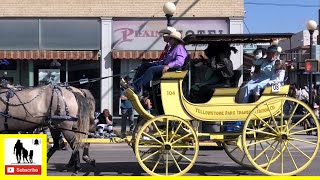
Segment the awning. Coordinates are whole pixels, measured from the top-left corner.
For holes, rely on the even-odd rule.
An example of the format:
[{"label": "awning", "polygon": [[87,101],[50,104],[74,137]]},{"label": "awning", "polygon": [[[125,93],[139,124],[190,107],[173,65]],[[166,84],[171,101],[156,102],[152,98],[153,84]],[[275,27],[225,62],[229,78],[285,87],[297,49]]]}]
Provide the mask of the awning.
[{"label": "awning", "polygon": [[99,60],[98,53],[98,51],[60,51],[40,50],[23,51],[15,50],[0,50],[0,59],[24,60]]},{"label": "awning", "polygon": [[[163,51],[131,51],[133,50],[125,51],[115,50],[113,51],[112,52],[112,58],[115,59],[124,59],[135,60],[144,59],[151,60],[155,60],[159,58],[162,52]],[[188,51],[189,55],[190,55],[191,59],[197,59],[201,58],[201,55],[206,58],[204,51]]]}]

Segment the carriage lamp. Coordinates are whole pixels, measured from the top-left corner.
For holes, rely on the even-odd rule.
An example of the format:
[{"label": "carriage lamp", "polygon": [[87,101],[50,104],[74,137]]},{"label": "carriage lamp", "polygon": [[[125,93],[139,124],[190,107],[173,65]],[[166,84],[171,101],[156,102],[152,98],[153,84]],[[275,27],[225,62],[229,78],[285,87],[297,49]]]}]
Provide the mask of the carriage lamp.
[{"label": "carriage lamp", "polygon": [[172,17],[176,10],[176,8],[175,4],[171,2],[168,2],[164,4],[163,8],[163,12],[164,12],[167,19],[167,26],[171,26],[171,21]]},{"label": "carriage lamp", "polygon": [[[310,34],[310,54],[309,58],[312,59],[312,52],[313,38],[313,34],[317,27],[317,23],[313,20],[309,20],[306,25],[306,27],[308,30]],[[313,80],[312,80],[313,78],[312,71],[309,71],[309,103],[311,108],[313,106],[312,89]],[[307,61],[306,62],[307,64]]]}]

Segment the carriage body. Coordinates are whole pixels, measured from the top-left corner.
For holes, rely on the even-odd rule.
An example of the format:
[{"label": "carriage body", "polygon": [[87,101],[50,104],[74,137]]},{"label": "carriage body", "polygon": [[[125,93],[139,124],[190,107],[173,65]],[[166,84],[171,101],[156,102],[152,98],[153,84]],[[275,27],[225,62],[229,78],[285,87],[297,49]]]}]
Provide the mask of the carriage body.
[{"label": "carriage body", "polygon": [[[137,95],[130,89],[126,89],[125,94],[132,103],[134,108],[145,121],[135,131],[132,142],[137,159],[142,168],[151,175],[181,175],[189,171],[197,159],[199,148],[199,136],[209,136],[211,140],[221,144],[230,158],[240,165],[251,168],[255,168],[268,175],[292,175],[300,172],[306,168],[315,157],[319,147],[320,137],[316,136],[313,142],[301,139],[300,134],[315,131],[318,135],[320,130],[318,121],[312,110],[304,103],[295,99],[288,97],[289,85],[281,86],[280,91],[274,92],[267,86],[258,100],[252,103],[237,103],[235,99],[239,88],[215,88],[213,95],[210,100],[204,103],[193,103],[187,100],[183,92],[183,80],[189,71],[177,71],[164,73],[160,80],[161,97],[164,114],[156,116],[150,114],[144,110]],[[189,44],[207,44],[211,42],[247,43],[268,42],[273,39],[290,38],[291,34],[267,34],[262,35],[200,35],[186,36],[185,41]],[[201,133],[193,122],[213,122],[222,124],[227,121],[242,121],[243,125],[239,131],[226,132],[222,130],[218,132]],[[291,152],[292,147],[306,156],[306,160],[299,163],[295,161]],[[298,146],[301,141],[312,148],[311,155],[306,155]],[[315,126],[302,129],[298,125],[309,119],[313,120]],[[298,115],[296,111],[300,106],[307,113]],[[171,168],[176,169],[174,173],[169,172]],[[280,164],[279,167],[270,167],[275,164]],[[291,165],[287,165],[286,161],[290,161]],[[288,166],[294,167],[289,171]],[[291,106],[288,111],[287,106]]]}]

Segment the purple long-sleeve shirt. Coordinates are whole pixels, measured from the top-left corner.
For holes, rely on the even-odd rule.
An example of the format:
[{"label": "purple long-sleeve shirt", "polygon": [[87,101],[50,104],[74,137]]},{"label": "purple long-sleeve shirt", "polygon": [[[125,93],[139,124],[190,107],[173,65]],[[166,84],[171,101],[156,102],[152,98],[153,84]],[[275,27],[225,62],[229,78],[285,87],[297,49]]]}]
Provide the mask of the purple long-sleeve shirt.
[{"label": "purple long-sleeve shirt", "polygon": [[166,65],[167,65],[171,68],[176,67],[182,67],[187,56],[187,52],[183,45],[179,44],[173,50],[169,51],[164,60],[163,59],[163,64]]}]

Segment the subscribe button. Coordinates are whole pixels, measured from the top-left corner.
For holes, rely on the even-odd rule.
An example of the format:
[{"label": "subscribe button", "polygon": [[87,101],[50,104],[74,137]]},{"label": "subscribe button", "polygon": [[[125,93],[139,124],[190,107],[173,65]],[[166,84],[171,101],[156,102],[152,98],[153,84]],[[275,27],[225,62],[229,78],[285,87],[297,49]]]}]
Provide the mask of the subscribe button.
[{"label": "subscribe button", "polygon": [[5,175],[41,175],[41,165],[6,165],[5,168]]}]

